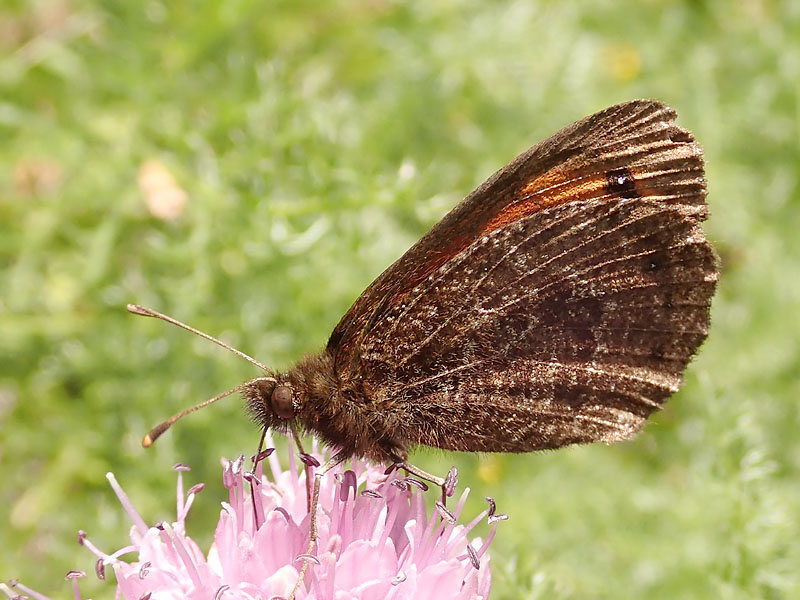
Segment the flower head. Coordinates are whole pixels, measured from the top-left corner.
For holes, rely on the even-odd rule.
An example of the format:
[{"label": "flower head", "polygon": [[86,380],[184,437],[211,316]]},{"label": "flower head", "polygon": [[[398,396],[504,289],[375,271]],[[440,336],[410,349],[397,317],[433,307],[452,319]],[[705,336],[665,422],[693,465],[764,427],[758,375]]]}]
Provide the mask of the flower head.
[{"label": "flower head", "polygon": [[[234,461],[223,460],[223,482],[230,496],[223,505],[213,544],[206,556],[185,532],[185,519],[202,483],[183,492],[183,465],[178,465],[178,501],[176,522],[147,526],[110,472],[108,479],[132,520],[131,544],[112,554],[104,554],[81,533],[80,540],[98,556],[98,576],[111,566],[116,576],[119,594],[127,600],[138,600],[151,594],[159,598],[220,599],[289,597],[305,560],[310,564],[297,599],[390,599],[487,598],[491,582],[487,549],[503,516],[494,514],[494,504],[467,524],[457,524],[469,490],[465,490],[450,510],[439,500],[436,511],[428,516],[422,489],[425,485],[394,470],[389,474],[360,460],[336,468],[321,477],[316,553],[306,555],[310,527],[304,469],[292,458],[289,469],[282,469],[276,457],[265,451],[251,473],[245,470],[244,456]],[[493,527],[485,542],[466,536],[481,519],[488,516]],[[119,557],[136,552],[137,559],[128,563]],[[305,455],[306,462],[316,462],[324,457]],[[263,473],[265,463],[270,467],[272,482]]]}]

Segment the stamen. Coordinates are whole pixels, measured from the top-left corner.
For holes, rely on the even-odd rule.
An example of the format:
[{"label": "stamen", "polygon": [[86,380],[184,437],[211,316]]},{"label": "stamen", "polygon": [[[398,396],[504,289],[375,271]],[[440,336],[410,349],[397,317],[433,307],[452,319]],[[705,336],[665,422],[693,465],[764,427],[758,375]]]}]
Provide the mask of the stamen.
[{"label": "stamen", "polygon": [[316,468],[320,466],[321,462],[312,455],[307,453],[298,453],[298,456],[303,463],[307,466]]},{"label": "stamen", "polygon": [[98,558],[95,564],[95,571],[97,576],[99,580],[104,581],[106,577],[105,576],[105,566],[104,562],[102,558]]},{"label": "stamen", "polygon": [[344,472],[339,494],[340,494],[340,502],[347,502],[350,496],[350,490],[352,489],[354,500],[356,496],[357,486],[358,488],[356,473],[352,470],[349,469]]},{"label": "stamen", "polygon": [[177,473],[176,490],[176,499],[178,520],[180,520],[180,516],[184,511],[183,476],[183,472],[188,470],[188,466],[182,463],[177,463],[171,468]]},{"label": "stamen", "polygon": [[469,542],[466,547],[470,562],[475,569],[478,570],[480,569],[480,562],[476,552],[472,546]]},{"label": "stamen", "polygon": [[135,509],[124,491],[117,481],[112,472],[108,472],[106,476],[113,490],[117,496],[124,509],[128,514],[140,535],[144,536],[147,532],[149,528],[145,522]]},{"label": "stamen", "polygon": [[[50,600],[50,598],[37,592],[34,590],[17,581],[12,579],[9,583],[10,588],[21,591],[26,595],[37,600]],[[24,596],[17,594],[12,596],[11,591],[4,583],[0,583],[0,589],[10,598],[24,598]]]},{"label": "stamen", "polygon": [[254,463],[254,467],[260,462],[264,460],[270,456],[275,450],[275,448],[268,448],[251,457],[251,461]]},{"label": "stamen", "polygon": [[261,485],[261,481],[256,477],[254,473],[248,471],[248,472],[244,473],[243,475],[243,479],[252,485]]},{"label": "stamen", "polygon": [[401,490],[401,491],[406,492],[409,490],[409,486],[407,482],[403,480],[396,479],[391,481],[390,485],[394,486]]},{"label": "stamen", "polygon": [[161,524],[165,533],[170,539],[175,550],[186,568],[187,572],[193,583],[198,588],[202,588],[203,584],[202,580],[198,572],[195,564],[188,552],[180,537],[176,535],[172,528],[166,522],[162,522]]},{"label": "stamen", "polygon": [[452,466],[445,479],[444,490],[446,497],[452,497],[455,491],[456,486],[458,481],[458,469],[454,466]]},{"label": "stamen", "polygon": [[437,500],[435,503],[436,508],[442,517],[445,521],[452,525],[456,523],[457,519],[453,512],[446,508],[444,504],[441,500]]},{"label": "stamen", "polygon": [[244,460],[245,458],[243,454],[240,454],[237,458],[232,465],[232,470],[234,475],[239,475],[242,471]]},{"label": "stamen", "polygon": [[[205,488],[205,484],[201,482],[196,484],[189,489],[187,493],[187,497],[185,502],[179,502],[178,507],[179,511],[177,517],[177,521],[183,527],[185,520],[197,494]],[[182,501],[184,498],[180,497]]]},{"label": "stamen", "polygon": [[478,549],[477,554],[478,557],[482,557],[487,551],[489,546],[492,542],[496,535],[498,526],[495,524],[487,537],[483,542],[482,546]]},{"label": "stamen", "polygon": [[[134,545],[130,545],[119,549],[112,554],[104,558],[104,562],[107,564],[117,564],[123,561],[118,560],[119,556],[131,553],[138,552],[138,547]],[[88,545],[88,539],[87,542]]]},{"label": "stamen", "polygon": [[72,580],[74,597],[75,597],[75,600],[81,600],[81,597],[77,580],[86,576],[86,574],[84,571],[76,570],[69,570],[65,577],[66,580]]},{"label": "stamen", "polygon": [[489,516],[487,520],[487,524],[493,524],[502,521],[508,520],[510,515],[502,513],[497,513],[497,514]]},{"label": "stamen", "polygon": [[65,576],[65,580],[77,579],[80,578],[86,577],[86,573],[84,571],[78,570],[69,570]]},{"label": "stamen", "polygon": [[275,512],[278,512],[283,515],[285,519],[288,523],[292,523],[293,521],[287,510],[283,507],[278,506],[280,507],[276,507],[272,510]]},{"label": "stamen", "polygon": [[204,483],[200,482],[191,487],[187,492],[187,496],[191,496],[196,494],[200,492],[204,489],[205,485]]},{"label": "stamen", "polygon": [[490,507],[489,509],[488,516],[490,518],[495,514],[496,508],[496,504],[493,498],[491,497],[485,497],[485,500],[489,503]]},{"label": "stamen", "polygon": [[360,492],[360,495],[377,499],[382,499],[384,496],[379,492],[373,489],[365,489]]},{"label": "stamen", "polygon": [[233,464],[230,460],[223,458],[221,462],[223,469],[223,484],[225,488],[229,490],[232,495],[235,484],[235,478],[233,474]]},{"label": "stamen", "polygon": [[147,575],[148,575],[150,571],[151,563],[149,560],[141,565],[138,575],[138,576],[140,580],[144,580]]},{"label": "stamen", "polygon": [[429,487],[426,483],[419,479],[411,477],[412,476],[408,476],[403,479],[406,483],[414,486],[423,491],[428,491]]},{"label": "stamen", "polygon": [[252,472],[246,472],[243,477],[250,485],[251,502],[253,509],[254,531],[258,531],[263,523],[265,522],[265,518],[261,501],[261,494],[256,495],[256,487],[261,485],[261,481]]},{"label": "stamen", "polygon": [[[231,465],[231,471],[234,482],[234,486],[230,490],[230,502],[237,514],[243,514],[244,498],[242,480],[243,466],[245,457],[242,453]],[[240,532],[244,526],[244,523],[237,519],[237,521]]]},{"label": "stamen", "polygon": [[117,558],[120,555],[137,550],[132,546],[123,547],[111,555],[104,553],[89,540],[86,532],[82,530],[79,530],[78,535],[78,543],[87,548],[96,556],[104,561],[104,564],[111,564],[119,562]]}]

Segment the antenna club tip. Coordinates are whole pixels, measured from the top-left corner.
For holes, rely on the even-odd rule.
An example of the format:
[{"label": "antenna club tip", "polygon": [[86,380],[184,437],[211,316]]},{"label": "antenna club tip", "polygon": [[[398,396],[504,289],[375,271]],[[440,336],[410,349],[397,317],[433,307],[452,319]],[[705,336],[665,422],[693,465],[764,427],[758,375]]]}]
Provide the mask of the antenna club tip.
[{"label": "antenna club tip", "polygon": [[144,437],[142,441],[142,445],[144,448],[148,448],[152,445],[155,440],[151,437],[150,433],[149,433],[144,436]]},{"label": "antenna club tip", "polygon": [[134,314],[145,316],[151,316],[151,311],[140,305],[131,303],[126,304],[126,309],[130,312]]}]

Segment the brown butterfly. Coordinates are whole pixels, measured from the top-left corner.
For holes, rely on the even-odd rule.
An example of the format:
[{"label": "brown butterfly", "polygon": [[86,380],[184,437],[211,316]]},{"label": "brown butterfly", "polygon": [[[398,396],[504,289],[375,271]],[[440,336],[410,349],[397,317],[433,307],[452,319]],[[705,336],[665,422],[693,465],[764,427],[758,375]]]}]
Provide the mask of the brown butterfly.
[{"label": "brown butterfly", "polygon": [[[707,213],[702,151],[690,133],[675,124],[676,112],[657,101],[638,100],[614,106],[574,123],[516,158],[463,200],[364,291],[335,328],[325,348],[283,373],[269,373],[238,386],[258,426],[285,431],[298,429],[318,436],[338,452],[317,474],[353,455],[396,464],[439,485],[444,481],[405,463],[408,449],[417,444],[462,451],[523,452],[596,441],[613,442],[630,438],[681,384],[683,370],[707,335],[711,300],[718,277],[718,261],[700,226]],[[145,440],[148,445],[180,415],[154,429]],[[172,319],[135,305],[132,312]],[[316,531],[312,518],[311,550]]]},{"label": "brown butterfly", "polygon": [[522,452],[595,441],[614,442],[632,437],[647,419],[682,383],[681,373],[708,333],[710,301],[718,278],[718,261],[699,224],[707,214],[702,152],[690,133],[674,124],[675,112],[657,101],[640,100],[614,106],[575,123],[516,158],[466,198],[366,289],[336,326],[323,352],[307,357],[290,370],[243,388],[250,412],[261,427],[285,430],[290,419],[344,453],[392,462],[405,459],[408,448],[417,444],[462,451]]}]

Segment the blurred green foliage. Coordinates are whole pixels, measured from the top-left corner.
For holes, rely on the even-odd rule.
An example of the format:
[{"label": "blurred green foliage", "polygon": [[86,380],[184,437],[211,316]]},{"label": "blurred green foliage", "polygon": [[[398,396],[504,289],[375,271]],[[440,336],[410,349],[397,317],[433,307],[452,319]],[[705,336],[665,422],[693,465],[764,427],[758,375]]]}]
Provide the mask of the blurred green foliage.
[{"label": "blurred green foliage", "polygon": [[[108,552],[125,544],[129,524],[103,477],[112,469],[149,523],[174,516],[173,463],[183,460],[194,468],[188,481],[218,482],[220,457],[253,451],[258,435],[233,399],[190,417],[145,453],[139,439],[154,422],[255,375],[252,366],[185,332],[125,313],[125,302],[149,304],[222,338],[278,369],[323,345],[331,328],[364,287],[464,195],[517,153],[578,117],[634,97],[657,97],[675,107],[706,150],[712,216],[706,227],[725,263],[710,337],[688,374],[688,384],[636,441],[612,447],[594,446],[526,456],[476,456],[420,451],[414,456],[423,467],[441,473],[454,462],[473,491],[468,511],[477,511],[488,494],[511,516],[493,545],[494,598],[800,598],[800,443],[799,439],[800,227],[798,172],[800,153],[800,5],[792,0],[593,2],[468,1],[402,2],[389,0],[140,2],[16,0],[0,7],[0,511],[0,573],[62,599],[71,593],[61,576],[72,567],[92,572],[93,556],[75,543],[79,527]],[[205,545],[223,493],[210,484],[194,506],[189,528]],[[110,599],[114,584],[82,580],[83,592]],[[178,202],[173,220],[154,217],[169,199]],[[155,172],[155,192],[142,183]]]}]

